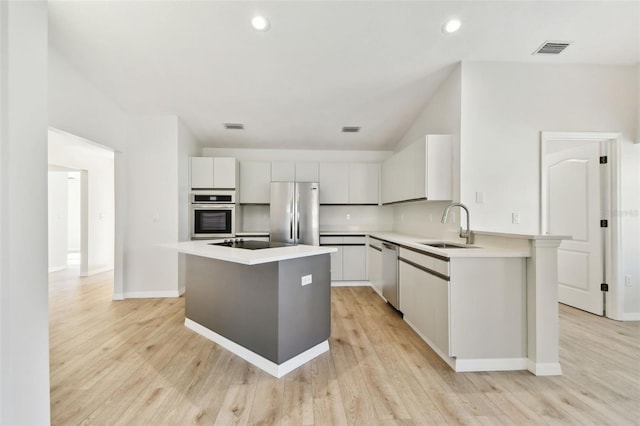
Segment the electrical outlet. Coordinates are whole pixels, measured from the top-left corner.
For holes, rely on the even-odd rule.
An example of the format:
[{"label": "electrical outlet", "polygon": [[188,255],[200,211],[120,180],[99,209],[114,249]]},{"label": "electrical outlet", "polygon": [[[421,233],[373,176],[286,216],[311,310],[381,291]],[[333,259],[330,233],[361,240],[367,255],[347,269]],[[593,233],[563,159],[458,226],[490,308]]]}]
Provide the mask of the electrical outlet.
[{"label": "electrical outlet", "polygon": [[428,219],[430,223],[433,222],[433,214],[430,213],[428,217]]},{"label": "electrical outlet", "polygon": [[351,216],[348,212],[346,215],[346,220],[350,220]]},{"label": "electrical outlet", "polygon": [[311,275],[306,275],[301,277],[301,285],[304,286],[312,283],[312,275],[310,274]]},{"label": "electrical outlet", "polygon": [[632,279],[631,275],[625,275],[625,286],[627,287],[631,287],[632,285]]},{"label": "electrical outlet", "polygon": [[476,203],[479,204],[483,204],[484,202],[484,192],[476,192]]},{"label": "electrical outlet", "polygon": [[519,212],[515,212],[513,213],[512,214],[512,223],[515,224],[520,224],[520,214]]}]

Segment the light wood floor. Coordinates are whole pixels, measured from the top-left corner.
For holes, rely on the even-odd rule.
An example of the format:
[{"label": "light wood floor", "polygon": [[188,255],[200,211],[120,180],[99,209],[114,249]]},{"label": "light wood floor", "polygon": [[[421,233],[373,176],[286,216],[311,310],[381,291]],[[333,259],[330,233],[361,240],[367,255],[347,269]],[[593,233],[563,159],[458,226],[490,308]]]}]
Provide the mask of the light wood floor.
[{"label": "light wood floor", "polygon": [[509,425],[542,424],[580,424],[634,425],[640,423],[640,324],[611,321],[564,306],[560,307],[562,377],[536,377],[527,372],[455,373],[368,287],[341,287],[332,289],[332,333],[329,352],[280,379],[274,378],[184,327],[184,299],[143,299],[111,302],[112,277],[109,273],[79,280],[71,270],[50,275],[51,417],[54,425],[82,424],[163,425],[215,424],[352,425],[502,424]]}]

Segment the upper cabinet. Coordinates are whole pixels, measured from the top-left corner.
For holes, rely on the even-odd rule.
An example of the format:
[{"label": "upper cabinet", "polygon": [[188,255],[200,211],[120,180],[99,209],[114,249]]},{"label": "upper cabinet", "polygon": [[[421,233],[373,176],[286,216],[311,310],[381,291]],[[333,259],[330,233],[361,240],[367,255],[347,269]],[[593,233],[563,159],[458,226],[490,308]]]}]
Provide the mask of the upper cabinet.
[{"label": "upper cabinet", "polygon": [[191,157],[191,188],[195,190],[206,189],[236,189],[236,159],[228,157]]},{"label": "upper cabinet", "polygon": [[452,135],[427,135],[424,141],[420,141],[409,146],[395,154],[384,162],[382,166],[382,204],[414,200],[452,200]]},{"label": "upper cabinet", "polygon": [[269,204],[270,200],[271,164],[269,161],[241,161],[240,166],[239,199],[241,204]]},{"label": "upper cabinet", "polygon": [[345,163],[329,162],[327,163],[320,163],[319,169],[320,195],[320,204],[364,204],[375,205],[379,204],[379,164],[375,163]]},{"label": "upper cabinet", "polygon": [[282,161],[271,162],[271,181],[276,182],[282,181],[289,182],[319,182],[318,162],[304,162]]}]

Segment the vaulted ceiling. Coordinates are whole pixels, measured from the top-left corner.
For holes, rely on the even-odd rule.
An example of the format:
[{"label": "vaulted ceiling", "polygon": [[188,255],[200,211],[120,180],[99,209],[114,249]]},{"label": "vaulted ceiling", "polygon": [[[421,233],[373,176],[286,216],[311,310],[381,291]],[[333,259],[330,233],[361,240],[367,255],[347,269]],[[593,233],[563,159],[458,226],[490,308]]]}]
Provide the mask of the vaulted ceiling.
[{"label": "vaulted ceiling", "polygon": [[[257,1],[53,1],[49,3],[50,45],[85,77],[129,114],[177,114],[205,146],[252,148],[350,149],[363,150],[392,149],[424,107],[434,91],[460,61],[502,61],[536,63],[633,64],[640,61],[640,1],[466,1]],[[561,55],[531,55],[546,40],[573,42]],[[270,20],[269,30],[262,33],[251,28],[250,19],[258,13]],[[461,30],[446,36],[441,30],[446,20],[455,16],[463,22]],[[222,123],[243,123],[245,130],[226,130]],[[342,126],[360,126],[359,133],[341,133]]]}]

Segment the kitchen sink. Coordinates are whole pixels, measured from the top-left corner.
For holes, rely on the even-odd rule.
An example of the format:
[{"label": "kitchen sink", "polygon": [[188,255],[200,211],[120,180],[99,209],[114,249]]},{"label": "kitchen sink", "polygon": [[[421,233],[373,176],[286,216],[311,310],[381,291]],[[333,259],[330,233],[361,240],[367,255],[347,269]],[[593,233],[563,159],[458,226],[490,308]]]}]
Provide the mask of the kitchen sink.
[{"label": "kitchen sink", "polygon": [[429,243],[418,243],[424,245],[425,245],[430,247],[448,249],[469,248],[477,248],[477,247],[460,244],[445,242],[431,242]]}]

